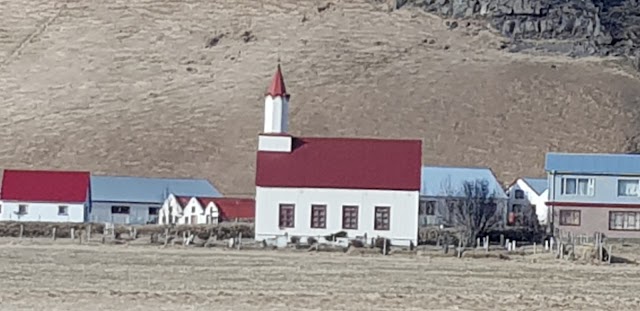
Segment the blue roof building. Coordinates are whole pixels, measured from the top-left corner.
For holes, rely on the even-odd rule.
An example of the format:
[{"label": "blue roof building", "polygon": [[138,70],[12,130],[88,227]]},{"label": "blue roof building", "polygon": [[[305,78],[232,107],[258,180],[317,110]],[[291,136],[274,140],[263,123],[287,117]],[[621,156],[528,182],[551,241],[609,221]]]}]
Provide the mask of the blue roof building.
[{"label": "blue roof building", "polygon": [[421,185],[420,196],[419,221],[419,226],[444,225],[455,225],[453,213],[449,205],[452,199],[458,199],[466,197],[464,190],[465,183],[486,182],[489,190],[494,199],[500,214],[501,221],[505,221],[505,214],[508,198],[502,186],[495,176],[491,169],[482,167],[454,167],[432,166],[423,166],[421,173]]},{"label": "blue roof building", "polygon": [[106,222],[126,224],[137,224],[156,223],[159,209],[170,194],[178,196],[221,197],[220,192],[208,181],[204,179],[182,179],[115,176],[108,176],[92,175],[90,179],[91,187],[91,209],[90,222]]},{"label": "blue roof building", "polygon": [[611,154],[557,153],[553,152],[546,155],[545,169],[548,173],[549,189],[549,200],[547,204],[552,210],[552,222],[555,229],[576,234],[592,235],[596,232],[604,233],[607,237],[616,238],[640,238],[640,154]]}]

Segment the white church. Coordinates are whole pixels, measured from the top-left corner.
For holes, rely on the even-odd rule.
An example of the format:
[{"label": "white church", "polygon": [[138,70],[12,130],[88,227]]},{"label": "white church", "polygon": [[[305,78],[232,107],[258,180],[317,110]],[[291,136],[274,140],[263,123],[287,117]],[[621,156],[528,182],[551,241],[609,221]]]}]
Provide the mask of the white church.
[{"label": "white church", "polygon": [[418,211],[421,174],[422,140],[403,140],[389,139],[300,137],[290,134],[288,128],[288,115],[290,95],[287,93],[281,69],[279,64],[267,93],[264,106],[264,129],[258,139],[256,178],[256,198],[255,239],[260,240],[282,236],[321,237],[343,231],[351,238],[368,238],[382,237],[390,239],[393,245],[417,245],[418,229]]}]

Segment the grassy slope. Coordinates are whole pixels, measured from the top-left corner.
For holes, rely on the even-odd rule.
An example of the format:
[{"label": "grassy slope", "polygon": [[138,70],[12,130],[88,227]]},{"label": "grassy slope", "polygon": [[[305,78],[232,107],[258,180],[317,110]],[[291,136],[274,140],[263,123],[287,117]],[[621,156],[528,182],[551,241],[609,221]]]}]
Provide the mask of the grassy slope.
[{"label": "grassy slope", "polygon": [[[499,38],[472,25],[448,31],[440,19],[410,9],[389,13],[384,6],[363,1],[338,1],[330,8],[318,13],[319,1],[156,1],[11,1],[0,1],[4,17],[0,23],[0,166],[78,169],[89,169],[104,173],[158,176],[193,176],[210,178],[225,194],[249,194],[253,193],[254,152],[262,121],[263,96],[279,54],[292,98],[291,131],[295,134],[318,136],[371,136],[423,138],[425,163],[435,164],[491,166],[505,182],[519,175],[541,175],[545,151],[619,151],[626,135],[637,132],[636,117],[640,86],[638,79],[620,69],[596,60],[576,60],[506,54],[498,50]],[[205,49],[206,41],[217,34],[224,34],[218,45]],[[243,33],[249,30],[256,39],[244,42]]]}]

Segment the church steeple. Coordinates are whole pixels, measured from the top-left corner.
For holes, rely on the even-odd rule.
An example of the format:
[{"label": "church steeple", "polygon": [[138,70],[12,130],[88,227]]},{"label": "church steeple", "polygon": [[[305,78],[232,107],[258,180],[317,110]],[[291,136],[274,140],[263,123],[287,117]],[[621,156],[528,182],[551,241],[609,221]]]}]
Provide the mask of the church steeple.
[{"label": "church steeple", "polygon": [[286,93],[286,89],[284,79],[282,73],[280,64],[278,64],[277,69],[272,79],[272,80],[271,84],[266,94],[272,97],[287,97],[288,99],[289,95]]},{"label": "church steeple", "polygon": [[266,94],[265,103],[264,133],[277,134],[284,134],[288,132],[288,108],[290,95],[286,93],[286,88],[280,64],[278,63],[277,68]]}]

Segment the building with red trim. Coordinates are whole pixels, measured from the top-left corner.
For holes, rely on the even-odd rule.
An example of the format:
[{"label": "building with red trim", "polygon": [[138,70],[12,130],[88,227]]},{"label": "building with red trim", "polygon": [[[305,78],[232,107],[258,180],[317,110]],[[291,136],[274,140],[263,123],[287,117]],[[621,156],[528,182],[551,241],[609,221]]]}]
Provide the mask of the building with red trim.
[{"label": "building with red trim", "polygon": [[342,231],[346,232],[349,238],[368,238],[383,237],[391,239],[393,244],[402,245],[417,244],[418,224],[418,207],[421,177],[422,142],[417,140],[350,138],[302,137],[291,135],[288,131],[288,112],[290,96],[286,90],[281,69],[279,65],[266,94],[263,133],[259,134],[256,171],[256,215],[255,234],[257,241],[282,236],[321,237]]},{"label": "building with red trim", "polygon": [[190,225],[203,224],[216,224],[222,222],[238,221],[249,222],[253,222],[255,215],[255,199],[239,198],[202,197],[178,196],[171,194],[160,209],[158,223],[163,225],[168,224]]},{"label": "building with red trim", "polygon": [[4,170],[0,198],[0,220],[56,222],[85,222],[88,218],[90,203],[90,176],[89,172],[53,171],[19,170]]},{"label": "building with red trim", "polygon": [[560,230],[566,232],[591,235],[597,232],[602,233],[611,238],[640,238],[640,155],[634,154],[591,154],[547,153],[545,168],[548,174],[549,186],[548,205],[551,209],[551,221],[556,234]]}]

